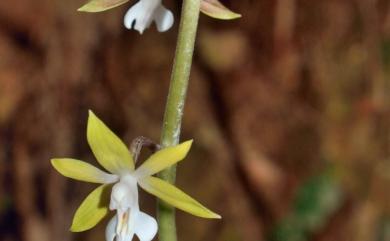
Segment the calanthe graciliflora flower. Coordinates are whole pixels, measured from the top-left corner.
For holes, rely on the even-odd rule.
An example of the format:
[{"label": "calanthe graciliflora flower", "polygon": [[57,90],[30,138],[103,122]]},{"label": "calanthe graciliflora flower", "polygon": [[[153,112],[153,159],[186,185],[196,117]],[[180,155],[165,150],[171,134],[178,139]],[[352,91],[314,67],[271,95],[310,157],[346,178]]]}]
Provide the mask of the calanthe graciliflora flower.
[{"label": "calanthe graciliflora flower", "polygon": [[[124,20],[124,24],[126,28],[131,29],[133,28],[142,34],[146,28],[150,26],[152,22],[156,22],[157,29],[159,32],[163,32],[169,30],[172,26],[174,22],[174,17],[171,11],[165,8],[162,4],[162,0],[140,0],[129,9],[125,15]],[[116,7],[129,1],[130,0],[91,0],[82,7],[78,9],[79,11],[90,12],[99,12],[107,10]]]},{"label": "calanthe graciliflora flower", "polygon": [[72,232],[80,232],[92,228],[108,214],[110,210],[116,210],[116,214],[108,223],[106,230],[106,241],[131,241],[135,233],[140,241],[151,241],[157,232],[157,224],[155,219],[139,209],[138,196],[138,185],[147,192],[156,196],[174,207],[203,218],[221,218],[218,214],[214,213],[174,186],[153,175],[170,166],[184,159],[191,147],[192,141],[187,141],[175,146],[164,148],[151,155],[148,159],[136,169],[132,153],[128,150],[126,145],[90,110],[87,127],[87,140],[97,160],[109,173],[103,171],[83,161],[67,158],[55,158],[50,161],[55,169],[63,175],[77,180],[102,184],[88,195],[77,210],[74,216],[71,228]]}]

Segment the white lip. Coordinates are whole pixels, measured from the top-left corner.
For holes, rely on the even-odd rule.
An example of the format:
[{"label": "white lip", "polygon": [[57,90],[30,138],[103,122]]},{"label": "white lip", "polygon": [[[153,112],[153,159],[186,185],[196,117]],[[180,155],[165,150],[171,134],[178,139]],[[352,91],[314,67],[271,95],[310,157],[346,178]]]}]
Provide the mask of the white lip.
[{"label": "white lip", "polygon": [[149,27],[153,21],[155,21],[158,31],[161,32],[167,31],[173,25],[174,19],[172,12],[168,10],[162,5],[160,0],[141,0],[130,8],[125,15],[124,20],[124,24],[126,28],[130,29],[134,28],[136,30],[141,34],[143,33],[145,29]]}]

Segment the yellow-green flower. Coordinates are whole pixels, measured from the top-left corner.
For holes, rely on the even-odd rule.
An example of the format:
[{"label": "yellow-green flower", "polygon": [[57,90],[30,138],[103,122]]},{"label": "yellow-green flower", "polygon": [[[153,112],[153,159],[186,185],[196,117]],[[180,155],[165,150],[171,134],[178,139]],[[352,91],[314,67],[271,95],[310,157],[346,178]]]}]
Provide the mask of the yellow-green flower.
[{"label": "yellow-green flower", "polygon": [[154,218],[139,210],[138,197],[138,185],[148,192],[175,207],[199,217],[208,218],[221,218],[218,214],[214,213],[174,186],[152,175],[184,159],[192,145],[192,140],[184,142],[176,146],[161,149],[149,157],[142,165],[135,169],[134,162],[132,155],[125,144],[90,110],[87,128],[87,140],[97,160],[109,173],[103,171],[83,161],[67,158],[55,158],[50,161],[55,169],[63,175],[77,180],[102,184],[87,196],[76,212],[72,222],[71,231],[80,232],[92,228],[108,214],[109,210],[116,210],[117,214],[109,222],[106,229],[106,241],[131,241],[134,235],[137,235],[140,241],[151,241],[157,232],[157,224]]}]

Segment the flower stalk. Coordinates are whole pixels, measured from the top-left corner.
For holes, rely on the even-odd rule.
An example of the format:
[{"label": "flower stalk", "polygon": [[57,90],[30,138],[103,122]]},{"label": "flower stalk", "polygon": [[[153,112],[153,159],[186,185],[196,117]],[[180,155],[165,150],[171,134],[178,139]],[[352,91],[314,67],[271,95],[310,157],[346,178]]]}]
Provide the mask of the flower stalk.
[{"label": "flower stalk", "polygon": [[[161,143],[162,147],[172,146],[178,144],[180,135],[183,112],[186,98],[188,85],[192,62],[196,35],[200,10],[200,0],[184,0],[183,3],[174,63],[172,72],[163,123],[161,138]],[[160,201],[158,207],[159,241],[177,241],[176,235],[175,214],[174,208],[165,203]],[[175,183],[176,173],[176,166],[174,165],[158,174],[162,179],[171,183]]]}]

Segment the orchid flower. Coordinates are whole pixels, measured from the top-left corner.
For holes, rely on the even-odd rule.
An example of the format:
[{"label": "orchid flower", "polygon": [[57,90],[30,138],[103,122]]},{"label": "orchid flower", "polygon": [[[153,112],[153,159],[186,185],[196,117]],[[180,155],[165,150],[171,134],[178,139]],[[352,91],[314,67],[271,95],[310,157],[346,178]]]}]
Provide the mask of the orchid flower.
[{"label": "orchid flower", "polygon": [[[124,24],[126,28],[130,29],[134,28],[136,30],[141,34],[143,33],[145,29],[149,27],[153,21],[156,23],[157,29],[160,32],[164,32],[170,29],[174,22],[174,17],[171,11],[165,8],[162,4],[162,0],[139,0],[136,4],[129,9],[125,15],[124,20]],[[77,10],[87,12],[98,12],[107,10],[116,7],[129,1],[130,0],[91,0],[80,8]]]},{"label": "orchid flower", "polygon": [[192,140],[184,142],[178,145],[162,149],[153,154],[136,169],[132,154],[125,145],[94,113],[90,110],[87,127],[87,139],[92,151],[100,165],[104,167],[108,172],[103,171],[88,163],[79,160],[67,158],[55,158],[50,161],[58,172],[67,177],[82,181],[102,184],[88,195],[77,210],[74,216],[71,228],[72,232],[80,232],[92,228],[108,214],[110,210],[116,210],[116,214],[108,223],[106,230],[106,241],[131,241],[136,234],[140,241],[151,241],[157,232],[157,223],[154,218],[139,210],[138,195],[138,185],[147,192],[156,196],[170,205],[194,215],[205,218],[221,218],[218,214],[214,213],[174,186],[153,175],[185,158],[192,144]]}]

